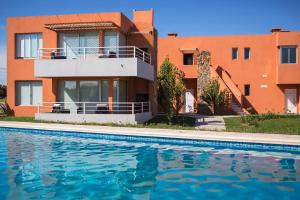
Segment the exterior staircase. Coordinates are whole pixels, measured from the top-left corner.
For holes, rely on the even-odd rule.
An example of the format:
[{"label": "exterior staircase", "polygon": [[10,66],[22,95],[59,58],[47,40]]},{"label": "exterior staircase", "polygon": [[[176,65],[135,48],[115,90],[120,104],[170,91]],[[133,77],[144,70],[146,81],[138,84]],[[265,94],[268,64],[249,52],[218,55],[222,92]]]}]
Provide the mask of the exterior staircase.
[{"label": "exterior staircase", "polygon": [[240,115],[244,115],[247,114],[241,106],[240,104],[239,106],[239,104],[235,102],[231,102],[231,106],[232,112],[233,110],[236,114]]},{"label": "exterior staircase", "polygon": [[243,103],[244,96],[242,93],[233,81],[229,75],[222,67],[219,66],[213,70],[213,74],[212,75],[219,77],[219,79],[220,83],[230,91],[232,95],[230,102],[230,107],[232,111],[239,115],[243,115],[248,114],[250,113],[244,108],[244,101]]}]

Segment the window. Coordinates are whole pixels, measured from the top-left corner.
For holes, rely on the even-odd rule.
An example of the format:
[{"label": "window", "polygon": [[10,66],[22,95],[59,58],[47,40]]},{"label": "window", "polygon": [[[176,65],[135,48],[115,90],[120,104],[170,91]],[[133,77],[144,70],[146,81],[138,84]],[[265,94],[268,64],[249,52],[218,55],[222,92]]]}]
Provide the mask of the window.
[{"label": "window", "polygon": [[40,33],[36,33],[32,34],[17,34],[16,37],[16,58],[34,58],[38,57],[38,49],[42,48],[42,34]]},{"label": "window", "polygon": [[250,48],[244,48],[244,59],[249,60],[250,58]]},{"label": "window", "polygon": [[238,57],[238,48],[232,48],[232,60],[236,60]]},{"label": "window", "polygon": [[16,105],[26,106],[29,105],[37,105],[42,102],[42,82],[40,81],[17,81],[16,84]]},{"label": "window", "polygon": [[99,47],[99,41],[98,32],[86,32],[76,33],[72,32],[74,33],[59,33],[59,47],[67,50],[67,56],[70,58],[75,58],[80,54],[94,54],[98,52],[98,48],[92,48],[86,49],[85,53],[82,47]]},{"label": "window", "polygon": [[187,54],[183,54],[183,57],[184,65],[193,65],[193,63],[194,55],[191,53]]},{"label": "window", "polygon": [[[107,102],[108,100],[108,81],[106,80],[99,80],[101,81],[93,80],[83,80],[81,81],[60,81],[59,84],[59,98],[58,98],[60,102]],[[71,105],[73,104],[68,104]]]},{"label": "window", "polygon": [[127,81],[125,80],[115,80],[113,83],[114,94],[113,95],[113,102],[126,102],[127,100]]},{"label": "window", "polygon": [[246,85],[244,85],[244,92],[245,96],[250,96],[250,85],[248,84]]},{"label": "window", "polygon": [[297,61],[296,62],[297,56],[297,47],[295,46],[282,46],[281,49],[281,63],[283,64],[296,63]]}]

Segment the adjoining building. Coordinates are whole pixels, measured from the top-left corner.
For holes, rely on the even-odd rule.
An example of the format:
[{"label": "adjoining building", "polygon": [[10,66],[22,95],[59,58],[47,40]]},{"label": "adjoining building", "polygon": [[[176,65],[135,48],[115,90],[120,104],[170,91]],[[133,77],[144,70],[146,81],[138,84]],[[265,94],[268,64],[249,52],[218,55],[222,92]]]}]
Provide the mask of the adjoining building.
[{"label": "adjoining building", "polygon": [[184,96],[185,104],[181,111],[186,112],[196,112],[197,108],[197,93],[198,61],[197,57],[198,53],[204,50],[210,52],[211,56],[211,76],[218,78],[222,88],[228,88],[232,95],[231,108],[237,113],[243,113],[246,109],[250,109],[257,113],[275,112],[276,113],[300,113],[300,67],[299,60],[300,32],[292,32],[279,29],[272,29],[270,34],[260,35],[205,36],[185,37],[180,37],[175,33],[171,33],[167,37],[159,38],[158,43],[158,68],[166,57],[181,70],[185,73],[185,78],[186,90]]},{"label": "adjoining building", "polygon": [[132,21],[120,12],[112,13],[105,13],[20,17],[7,18],[7,80],[8,92],[7,103],[15,116],[33,116],[37,119],[51,121],[111,123],[141,123],[148,120],[157,113],[157,89],[156,78],[159,67],[166,57],[185,73],[185,83],[187,89],[183,95],[185,100],[182,112],[197,112],[197,53],[202,50],[206,50],[211,53],[212,65],[212,76],[218,77],[223,88],[228,88],[232,95],[231,108],[238,114],[250,107],[258,113],[270,112],[293,113],[300,113],[299,99],[300,95],[300,68],[299,59],[300,32],[291,32],[273,28],[271,34],[261,35],[218,36],[198,37],[179,37],[174,33],[158,39],[153,19],[154,10],[140,11],[134,10]]}]

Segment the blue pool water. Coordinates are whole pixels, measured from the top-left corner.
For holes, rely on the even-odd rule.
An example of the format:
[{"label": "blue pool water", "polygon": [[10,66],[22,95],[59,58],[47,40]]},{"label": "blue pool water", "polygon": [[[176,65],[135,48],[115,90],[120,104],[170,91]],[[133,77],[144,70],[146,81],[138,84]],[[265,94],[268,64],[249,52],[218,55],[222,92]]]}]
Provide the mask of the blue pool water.
[{"label": "blue pool water", "polygon": [[265,145],[254,144],[211,142],[186,140],[174,140],[151,138],[108,136],[97,134],[91,134],[0,128],[0,199],[111,199],[228,199],[300,199],[300,148],[291,146]]}]

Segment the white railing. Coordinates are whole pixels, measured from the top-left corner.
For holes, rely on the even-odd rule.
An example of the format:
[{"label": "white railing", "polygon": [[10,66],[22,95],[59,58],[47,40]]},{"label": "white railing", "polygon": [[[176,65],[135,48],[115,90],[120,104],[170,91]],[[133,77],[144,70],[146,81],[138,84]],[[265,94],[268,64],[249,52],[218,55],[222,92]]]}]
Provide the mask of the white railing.
[{"label": "white railing", "polygon": [[38,105],[38,113],[57,113],[80,114],[133,114],[140,113],[149,112],[151,111],[150,104],[149,102],[43,102],[39,104]]},{"label": "white railing", "polygon": [[142,60],[147,63],[151,64],[151,55],[148,53],[134,46],[117,46],[115,47],[83,47],[61,48],[43,48],[39,49],[39,59],[74,59],[81,58],[83,59],[92,58],[138,58]]}]

